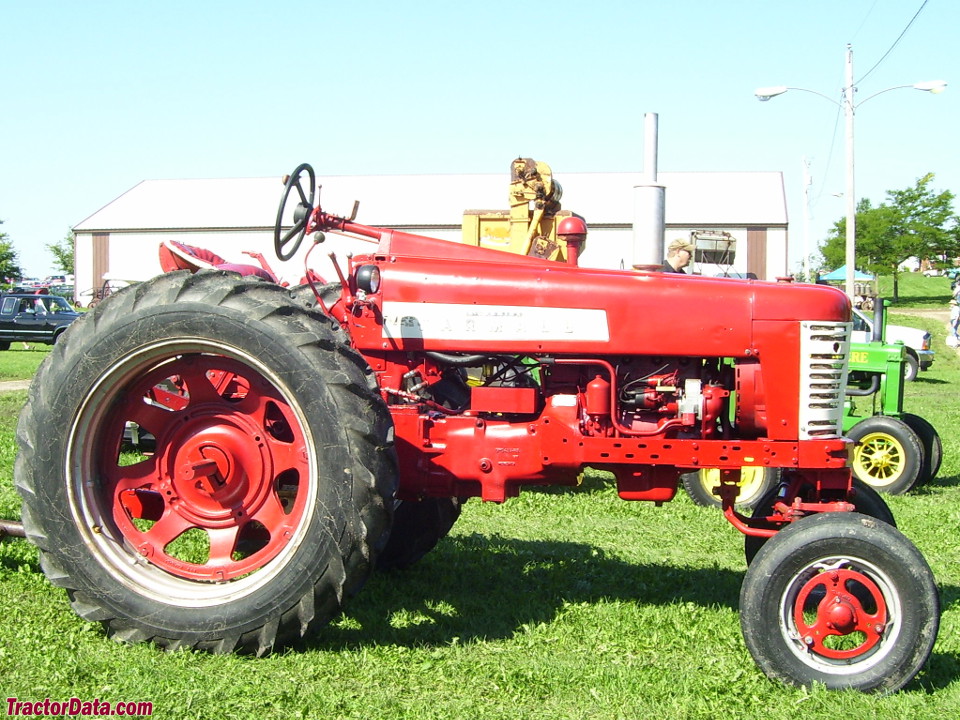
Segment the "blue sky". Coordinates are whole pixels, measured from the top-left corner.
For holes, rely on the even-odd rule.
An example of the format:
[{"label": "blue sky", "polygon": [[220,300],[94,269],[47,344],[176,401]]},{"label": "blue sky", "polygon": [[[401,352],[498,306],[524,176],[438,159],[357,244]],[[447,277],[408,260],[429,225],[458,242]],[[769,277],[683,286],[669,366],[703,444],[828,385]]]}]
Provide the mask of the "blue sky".
[{"label": "blue sky", "polygon": [[[0,0],[0,217],[27,273],[42,276],[54,269],[45,245],[143,179],[278,176],[307,160],[322,174],[507,173],[510,160],[519,155],[547,161],[561,181],[565,172],[643,170],[643,113],[659,114],[659,170],[664,171],[775,170],[785,173],[794,261],[800,262],[802,220],[802,157],[811,161],[812,239],[819,240],[844,213],[843,115],[825,98],[795,91],[761,104],[752,94],[758,86],[787,85],[814,90],[840,101],[846,43],[852,43],[859,101],[892,86],[942,78],[953,86],[939,95],[899,89],[868,100],[856,114],[857,196],[883,202],[887,190],[906,188],[929,171],[935,173],[934,188],[960,194],[957,129],[960,106],[960,53],[955,46],[960,4],[952,0],[730,0],[501,2],[246,1],[80,2]],[[564,198],[565,207],[576,210],[576,198]]]}]

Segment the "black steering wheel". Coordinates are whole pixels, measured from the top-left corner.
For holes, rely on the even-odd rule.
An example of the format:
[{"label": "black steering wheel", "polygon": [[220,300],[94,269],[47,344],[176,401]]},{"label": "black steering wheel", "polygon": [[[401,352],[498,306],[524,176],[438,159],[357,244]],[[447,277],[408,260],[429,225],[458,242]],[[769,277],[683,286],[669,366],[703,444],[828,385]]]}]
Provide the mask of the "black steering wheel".
[{"label": "black steering wheel", "polygon": [[[316,183],[314,169],[308,164],[304,163],[298,166],[291,175],[287,176],[284,193],[278,211],[274,232],[274,246],[277,257],[282,261],[288,260],[295,255],[305,235],[309,219],[313,211]],[[286,204],[295,188],[299,197],[299,201],[293,215],[294,224],[287,232],[282,234],[282,223]],[[309,194],[305,193],[302,184],[302,176],[306,172],[309,178]],[[288,251],[284,249],[292,244]]]}]

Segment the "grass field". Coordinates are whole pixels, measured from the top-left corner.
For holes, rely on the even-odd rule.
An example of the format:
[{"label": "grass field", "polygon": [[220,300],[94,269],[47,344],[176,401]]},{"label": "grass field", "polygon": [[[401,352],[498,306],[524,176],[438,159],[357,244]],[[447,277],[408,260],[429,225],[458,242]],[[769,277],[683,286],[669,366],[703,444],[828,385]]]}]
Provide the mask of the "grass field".
[{"label": "grass field", "polygon": [[25,347],[20,343],[13,343],[10,349],[0,353],[0,381],[18,380],[30,378],[36,371],[42,361],[49,352],[50,346],[35,344],[29,344]]},{"label": "grass field", "polygon": [[[662,507],[621,501],[604,475],[592,474],[576,491],[529,491],[501,506],[470,500],[450,537],[413,569],[399,574],[376,574],[340,619],[298,647],[264,659],[185,652],[164,653],[147,646],[126,647],[105,639],[98,625],[82,621],[71,611],[64,593],[44,580],[33,547],[21,539],[0,542],[0,691],[7,697],[153,702],[154,718],[538,718],[897,718],[952,718],[960,714],[960,431],[960,360],[944,343],[944,324],[904,312],[912,308],[945,307],[949,289],[944,278],[909,277],[901,285],[902,305],[892,309],[893,321],[927,328],[935,334],[936,363],[907,388],[907,409],[928,418],[941,432],[945,458],[936,482],[889,501],[900,527],[925,554],[939,583],[943,612],[940,635],[929,665],[906,690],[888,697],[787,688],[767,680],[750,659],[740,633],[737,604],[744,568],[742,537],[713,509],[696,507],[683,495]],[[12,488],[15,416],[27,396],[23,391],[0,395],[0,517],[18,517],[20,504]],[[2,352],[0,368],[12,359]]]}]

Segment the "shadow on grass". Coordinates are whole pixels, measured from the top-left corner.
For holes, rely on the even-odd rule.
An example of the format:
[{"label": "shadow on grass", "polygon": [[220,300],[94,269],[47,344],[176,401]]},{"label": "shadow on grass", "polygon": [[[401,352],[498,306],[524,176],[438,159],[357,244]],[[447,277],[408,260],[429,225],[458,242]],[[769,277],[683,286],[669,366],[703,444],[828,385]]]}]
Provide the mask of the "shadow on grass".
[{"label": "shadow on grass", "polygon": [[920,676],[908,685],[906,689],[913,689],[918,687],[929,694],[950,687],[960,676],[960,656],[951,652],[938,652],[934,650]]},{"label": "shadow on grass", "polygon": [[[743,572],[720,568],[696,568],[661,565],[632,564],[606,555],[602,550],[586,544],[508,539],[475,535],[446,538],[432,554],[406,572],[375,573],[365,588],[346,608],[346,622],[327,627],[298,644],[301,650],[354,650],[367,646],[440,647],[472,640],[510,639],[528,627],[555,621],[568,607],[584,604],[615,603],[662,606],[691,604],[705,608],[716,607],[737,610]],[[960,657],[955,653],[934,651],[919,677],[907,687],[927,694],[951,686],[960,676]],[[942,608],[948,609],[960,603],[960,587],[944,585],[941,589]]]},{"label": "shadow on grass", "polygon": [[951,297],[948,289],[945,295],[909,295],[899,294],[895,303],[891,298],[885,298],[891,301],[887,311],[895,313],[899,310],[905,310],[918,307],[925,308],[945,308]]},{"label": "shadow on grass", "polygon": [[947,477],[943,476],[939,476],[928,482],[913,487],[909,492],[910,495],[939,495],[942,489],[950,488],[960,486],[960,474]]},{"label": "shadow on grass", "polygon": [[[660,605],[687,603],[736,609],[743,573],[725,569],[633,564],[609,556],[594,546],[571,542],[515,540],[475,534],[444,539],[435,551],[407,571],[375,574],[360,594],[347,606],[348,623],[323,629],[307,647],[353,647],[366,644],[446,645],[455,640],[509,638],[525,625],[551,622],[564,607],[581,603],[618,602]],[[394,621],[399,617],[418,618],[408,624]]]},{"label": "shadow on grass", "polygon": [[42,572],[37,549],[27,539],[5,535],[0,538],[0,568],[16,572],[27,570],[38,574]]},{"label": "shadow on grass", "polygon": [[916,383],[920,386],[925,385],[951,385],[952,383],[947,380],[932,378],[921,373],[912,382]]},{"label": "shadow on grass", "polygon": [[[960,655],[952,652],[936,652],[936,646],[921,676],[910,685],[915,685],[919,682],[923,689],[929,692],[943,689],[953,684],[960,675]],[[960,587],[949,585],[945,585],[940,587],[941,605],[942,611],[947,611],[960,605]]]}]

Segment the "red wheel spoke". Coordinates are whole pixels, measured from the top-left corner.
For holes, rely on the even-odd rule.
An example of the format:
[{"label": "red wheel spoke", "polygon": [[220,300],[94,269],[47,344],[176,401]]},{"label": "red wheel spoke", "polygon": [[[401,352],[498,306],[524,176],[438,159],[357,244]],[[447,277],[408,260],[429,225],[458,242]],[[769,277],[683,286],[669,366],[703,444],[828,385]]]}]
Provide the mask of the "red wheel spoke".
[{"label": "red wheel spoke", "polygon": [[268,436],[266,439],[274,465],[276,476],[287,470],[295,470],[306,473],[306,452],[301,442],[289,443],[280,441]]},{"label": "red wheel spoke", "polygon": [[231,410],[242,413],[262,425],[267,406],[274,393],[271,387],[258,379],[250,380],[244,396],[231,402]]},{"label": "red wheel spoke", "polygon": [[264,428],[263,440],[267,443],[273,463],[275,475],[287,470],[303,470],[306,460],[303,437],[296,419],[290,416],[284,405],[279,402],[271,388],[259,380],[251,384],[247,396],[237,405],[237,409],[243,412],[260,427]]},{"label": "red wheel spoke", "polygon": [[210,543],[208,566],[223,567],[234,565],[233,553],[236,547],[239,526],[234,525],[228,527],[207,529]]},{"label": "red wheel spoke", "polygon": [[166,426],[175,421],[177,416],[175,412],[146,403],[143,398],[136,398],[127,406],[124,418],[125,420],[135,422],[140,428],[148,431],[158,437]]},{"label": "red wheel spoke", "polygon": [[[886,628],[887,612],[882,593],[872,580],[862,573],[847,569],[829,569],[816,575],[807,582],[798,595],[794,613],[798,631],[810,650],[825,657],[837,659],[848,659],[856,657],[868,651],[881,641]],[[856,643],[855,647],[840,649],[830,647],[826,644],[829,638],[839,638],[852,637]],[[806,604],[815,592],[823,592],[823,597],[818,601],[815,611],[816,615],[812,623],[805,620],[804,613],[813,610]],[[863,600],[868,593],[876,611],[870,612],[865,608]],[[853,593],[850,586],[856,587],[859,592]],[[853,634],[861,633],[862,637]]]},{"label": "red wheel spoke", "polygon": [[195,526],[194,524],[174,511],[169,509],[144,535],[156,551],[162,553],[168,544],[185,532]]},{"label": "red wheel spoke", "polygon": [[152,488],[156,481],[156,461],[153,456],[135,464],[124,466],[113,465],[104,469],[104,474],[107,480],[107,485],[110,495],[115,496],[122,491],[143,488]]},{"label": "red wheel spoke", "polygon": [[206,374],[206,363],[200,362],[199,358],[193,358],[178,365],[178,370],[186,385],[187,393],[189,397],[189,407],[195,407],[198,403],[215,402],[222,402],[222,399]]},{"label": "red wheel spoke", "polygon": [[291,525],[289,516],[284,513],[284,509],[279,498],[275,493],[271,493],[265,501],[249,519],[261,523],[267,530],[271,537],[271,542],[283,542],[283,533],[288,530]]}]

